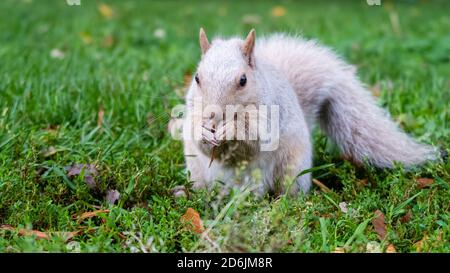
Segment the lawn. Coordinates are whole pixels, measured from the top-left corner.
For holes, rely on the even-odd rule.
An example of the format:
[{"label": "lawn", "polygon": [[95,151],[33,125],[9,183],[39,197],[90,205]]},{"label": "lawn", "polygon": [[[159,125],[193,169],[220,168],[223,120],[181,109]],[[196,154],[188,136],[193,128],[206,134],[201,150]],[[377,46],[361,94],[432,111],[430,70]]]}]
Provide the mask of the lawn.
[{"label": "lawn", "polygon": [[[422,142],[435,145],[450,153],[450,2],[443,1],[382,1],[381,6],[370,6],[364,1],[204,1],[82,1],[80,6],[70,6],[64,1],[2,0],[0,7],[0,252],[344,252],[450,252],[450,162],[436,162],[408,171],[399,166],[392,170],[357,167],[341,158],[333,145],[318,131],[314,133],[314,164],[322,167],[312,175],[325,186],[315,186],[308,196],[257,199],[246,191],[236,190],[225,196],[218,191],[192,191],[185,168],[181,142],[172,138],[168,131],[171,108],[183,102],[186,83],[194,72],[199,59],[198,30],[202,25],[209,35],[245,35],[253,26],[259,36],[277,32],[301,34],[331,47],[347,61],[357,66],[359,76],[403,129]],[[198,213],[207,232],[200,234],[182,219],[189,207]],[[171,190],[177,186],[185,186],[185,192],[176,194]]]}]

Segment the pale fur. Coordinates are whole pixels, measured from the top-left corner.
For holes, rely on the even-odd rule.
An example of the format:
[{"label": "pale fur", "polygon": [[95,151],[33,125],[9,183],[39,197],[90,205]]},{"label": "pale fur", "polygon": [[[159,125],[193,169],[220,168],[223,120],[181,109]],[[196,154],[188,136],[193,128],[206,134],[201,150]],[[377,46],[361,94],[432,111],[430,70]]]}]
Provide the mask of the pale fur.
[{"label": "pale fur", "polygon": [[[201,77],[201,88],[193,79],[186,97],[188,109],[183,128],[185,152],[187,167],[196,186],[209,185],[218,180],[230,185],[249,180],[254,170],[262,171],[261,184],[257,192],[263,194],[269,190],[278,194],[287,191],[283,184],[278,190],[274,182],[278,180],[283,181],[288,177],[294,178],[303,170],[311,168],[312,154],[310,132],[317,121],[323,130],[340,148],[344,156],[357,163],[367,162],[378,167],[393,167],[394,163],[398,162],[408,167],[436,158],[436,151],[431,147],[417,143],[398,128],[383,109],[379,108],[374,99],[355,75],[355,69],[343,61],[329,49],[314,42],[295,37],[279,34],[264,38],[258,38],[252,55],[253,67],[248,64],[242,52],[243,40],[237,38],[227,39],[215,39],[203,56],[198,66],[198,72]],[[204,105],[213,104],[224,106],[228,104],[280,105],[281,114],[280,131],[280,144],[277,150],[269,152],[262,152],[257,150],[242,159],[246,163],[243,170],[237,170],[236,166],[227,164],[226,160],[215,160],[209,168],[211,149],[210,145],[191,140],[192,110],[192,101],[195,96],[200,96]],[[291,194],[301,190],[306,193],[311,188],[311,178],[309,173],[298,177],[290,190]],[[242,73],[246,73],[248,80],[246,88],[243,92],[236,92],[233,84]],[[254,147],[258,143],[250,143],[248,147]]]}]

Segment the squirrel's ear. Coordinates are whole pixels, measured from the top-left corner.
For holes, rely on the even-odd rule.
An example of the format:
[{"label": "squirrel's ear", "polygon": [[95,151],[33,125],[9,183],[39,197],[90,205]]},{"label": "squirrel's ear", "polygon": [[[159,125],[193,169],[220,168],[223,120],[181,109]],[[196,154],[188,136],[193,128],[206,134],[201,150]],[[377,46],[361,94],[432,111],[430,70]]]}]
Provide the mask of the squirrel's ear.
[{"label": "squirrel's ear", "polygon": [[200,48],[201,46],[202,55],[204,55],[210,47],[210,44],[207,37],[205,32],[203,28],[200,28],[199,36]]},{"label": "squirrel's ear", "polygon": [[255,29],[252,29],[247,36],[242,47],[242,50],[244,55],[247,59],[250,66],[253,66],[253,48],[254,50],[256,36]]}]

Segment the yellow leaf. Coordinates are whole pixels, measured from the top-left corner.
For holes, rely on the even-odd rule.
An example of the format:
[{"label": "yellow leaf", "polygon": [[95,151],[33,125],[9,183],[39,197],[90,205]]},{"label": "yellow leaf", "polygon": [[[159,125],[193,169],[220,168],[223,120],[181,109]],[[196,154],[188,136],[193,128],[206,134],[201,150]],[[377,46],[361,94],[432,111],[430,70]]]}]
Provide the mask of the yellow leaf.
[{"label": "yellow leaf", "polygon": [[282,6],[276,6],[273,8],[272,9],[271,13],[273,17],[281,17],[285,16],[286,12],[286,9]]},{"label": "yellow leaf", "polygon": [[112,18],[114,13],[112,8],[108,5],[104,4],[99,4],[98,7],[98,9],[100,13],[103,17],[107,19],[111,19]]},{"label": "yellow leaf", "polygon": [[82,40],[84,44],[91,44],[93,39],[91,35],[85,32],[80,32],[80,37]]}]

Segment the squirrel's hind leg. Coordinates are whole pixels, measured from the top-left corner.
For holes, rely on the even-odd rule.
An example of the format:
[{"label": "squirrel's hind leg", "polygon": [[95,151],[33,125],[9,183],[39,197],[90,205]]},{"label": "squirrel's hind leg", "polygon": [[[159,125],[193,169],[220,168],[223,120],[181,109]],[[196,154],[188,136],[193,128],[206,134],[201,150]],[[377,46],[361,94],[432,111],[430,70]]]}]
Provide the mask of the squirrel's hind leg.
[{"label": "squirrel's hind leg", "polygon": [[312,164],[312,147],[309,139],[286,138],[283,142],[280,148],[276,151],[274,161],[276,162],[272,173],[271,174],[271,182],[268,190],[272,192],[276,195],[287,193],[291,195],[294,195],[301,191],[306,194],[310,189],[312,184],[310,173],[299,176],[298,175],[303,171],[311,168]]}]

